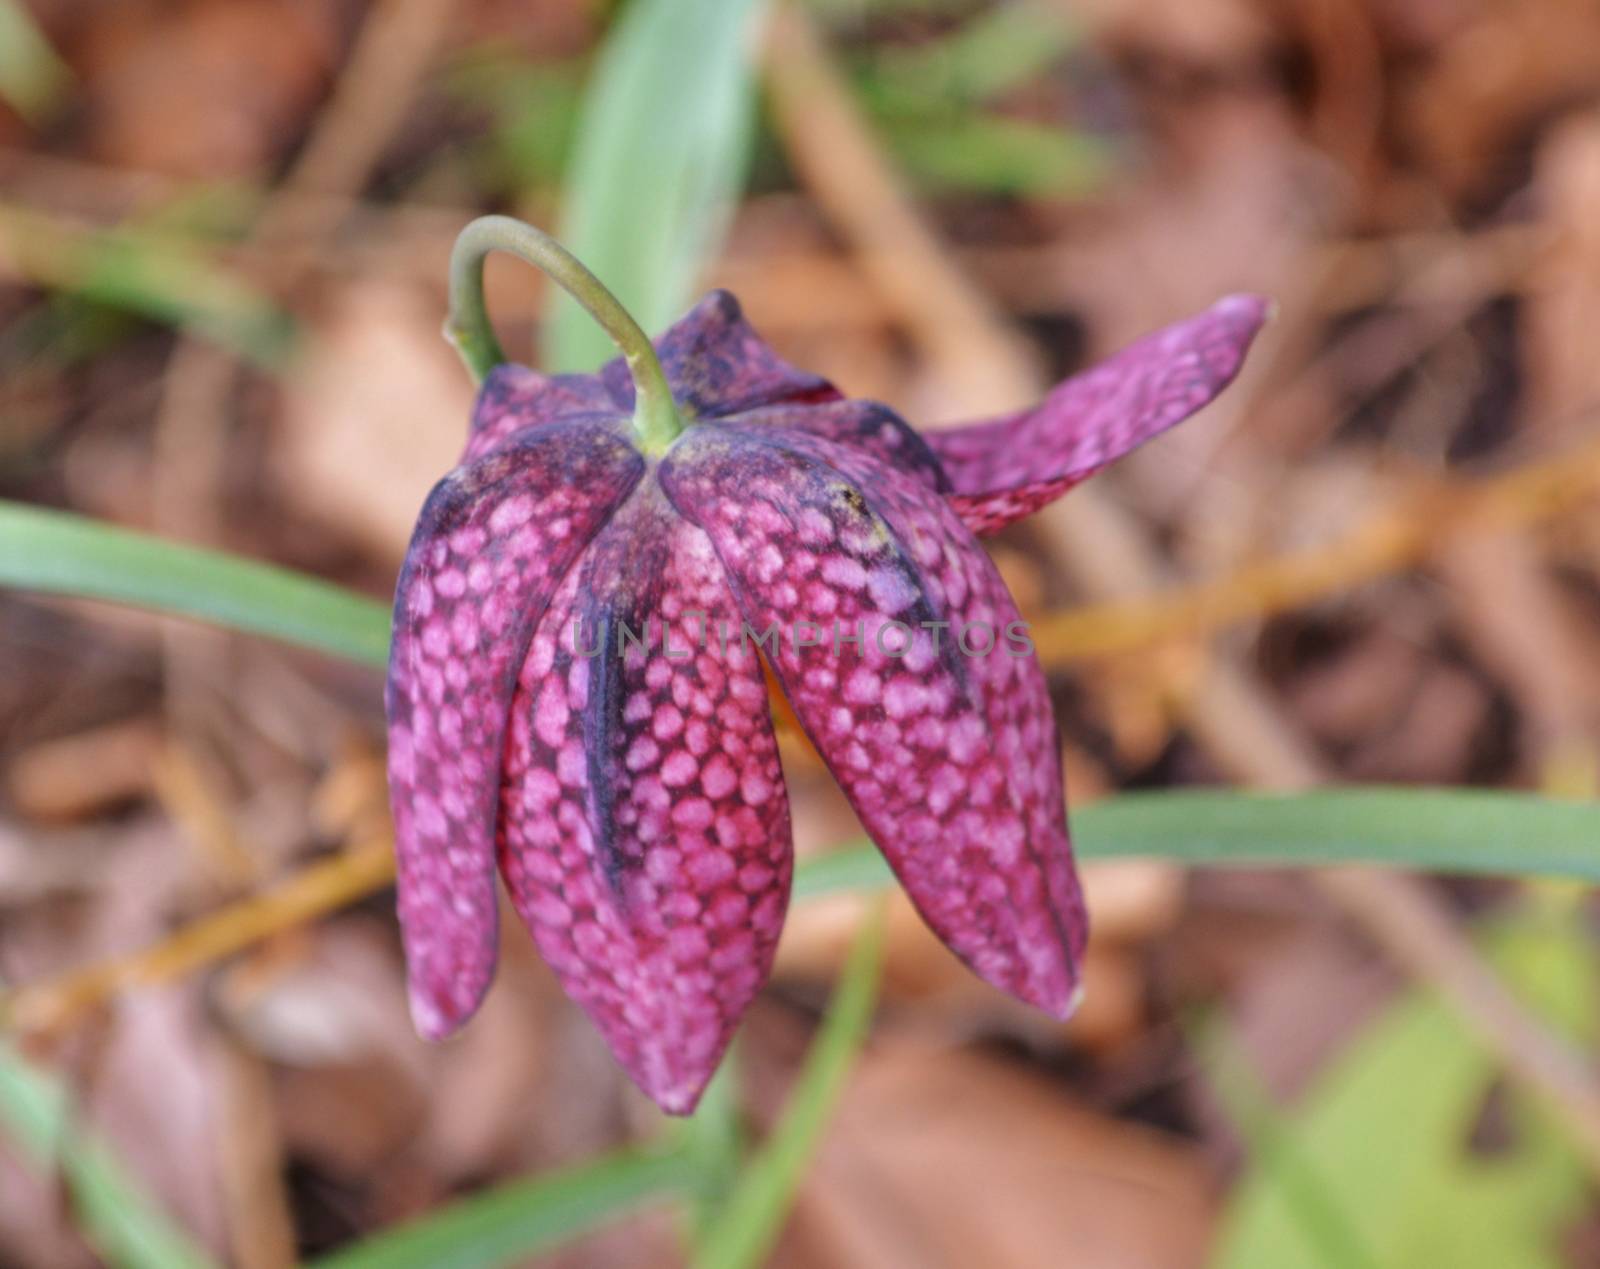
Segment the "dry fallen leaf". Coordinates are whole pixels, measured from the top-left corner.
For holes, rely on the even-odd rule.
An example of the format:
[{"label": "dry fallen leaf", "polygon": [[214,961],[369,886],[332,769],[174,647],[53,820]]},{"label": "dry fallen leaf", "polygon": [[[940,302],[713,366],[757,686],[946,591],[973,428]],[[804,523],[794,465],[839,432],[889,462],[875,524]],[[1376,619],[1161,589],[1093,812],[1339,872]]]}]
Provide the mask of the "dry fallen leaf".
[{"label": "dry fallen leaf", "polygon": [[391,562],[400,559],[427,491],[459,459],[473,397],[469,378],[439,333],[441,314],[429,296],[402,283],[369,280],[355,283],[335,297],[315,336],[307,341],[307,361],[289,387],[276,458],[284,489],[302,508],[361,541]]},{"label": "dry fallen leaf", "polygon": [[147,793],[162,743],[161,729],[149,718],[141,717],[83,730],[24,748],[11,760],[6,785],[13,806],[26,819],[54,823],[75,821],[114,809]]},{"label": "dry fallen leaf", "polygon": [[830,1265],[840,1269],[941,1269],[981,1265],[993,1269],[1026,1269],[1069,1264],[1075,1269],[1180,1269],[1203,1262],[1212,1218],[1211,1178],[1195,1149],[1140,1127],[1118,1122],[1075,1104],[1065,1093],[1008,1062],[956,1052],[931,1052],[883,1044],[867,1053],[857,1069],[803,1188],[782,1265]]},{"label": "dry fallen leaf", "polygon": [[284,151],[325,85],[336,58],[337,33],[329,7],[300,0],[235,0],[227,5],[192,1],[175,5],[125,4],[99,6],[73,51],[88,90],[91,146],[98,158],[127,168],[209,179],[252,176]]}]

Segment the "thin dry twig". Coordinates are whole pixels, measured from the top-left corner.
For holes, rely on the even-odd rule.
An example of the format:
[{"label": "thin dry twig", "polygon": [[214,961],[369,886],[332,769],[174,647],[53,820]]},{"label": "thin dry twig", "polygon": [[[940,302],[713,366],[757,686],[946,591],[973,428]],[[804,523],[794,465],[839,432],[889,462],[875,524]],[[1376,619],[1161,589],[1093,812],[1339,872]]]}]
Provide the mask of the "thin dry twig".
[{"label": "thin dry twig", "polygon": [[876,143],[859,118],[841,76],[826,55],[813,25],[797,8],[782,5],[774,15],[768,34],[768,83],[778,115],[794,124],[803,113],[805,126],[783,126],[786,152],[809,190],[847,240],[860,265],[892,312],[918,314],[917,331],[936,370],[961,377],[951,391],[982,399],[997,408],[1027,405],[1026,388],[1040,378],[1038,359],[1027,343],[995,319],[988,302],[951,268],[926,269],[927,258],[942,258],[942,246],[882,163]]},{"label": "thin dry twig", "polygon": [[0,1000],[0,1017],[7,1028],[35,1037],[57,1036],[126,990],[174,981],[266,938],[339,909],[385,887],[394,877],[393,839],[378,834],[257,893],[226,905],[138,952],[100,962],[52,980],[16,988]]},{"label": "thin dry twig", "polygon": [[[1247,565],[1215,581],[1163,586],[1159,591],[1044,615],[1034,622],[1032,632],[1042,660],[1049,666],[1137,651],[1177,639],[1198,638],[1232,626],[1299,608],[1418,565],[1472,535],[1534,525],[1556,518],[1593,499],[1600,486],[1600,440],[1553,458],[1538,460],[1486,479],[1436,482],[1368,515],[1345,536],[1324,546]],[[1071,495],[1075,503],[1093,490],[1082,488]]]}]

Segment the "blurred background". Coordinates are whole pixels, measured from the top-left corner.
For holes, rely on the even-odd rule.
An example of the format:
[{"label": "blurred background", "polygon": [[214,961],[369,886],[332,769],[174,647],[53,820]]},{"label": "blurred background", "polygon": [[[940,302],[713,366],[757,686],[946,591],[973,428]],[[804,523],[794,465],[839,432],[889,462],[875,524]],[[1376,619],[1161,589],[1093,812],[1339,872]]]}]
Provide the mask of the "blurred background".
[{"label": "blurred background", "polygon": [[[556,230],[656,329],[708,285],[727,286],[784,356],[929,427],[1029,404],[1054,380],[1231,290],[1266,292],[1279,308],[1237,385],[1204,414],[995,542],[995,554],[1034,628],[1055,695],[1075,805],[1124,789],[1212,783],[1289,789],[1327,782],[1492,785],[1592,797],[1600,766],[1600,9],[1583,0],[688,0],[0,0],[0,494],[304,569],[385,599],[423,494],[460,451],[472,390],[440,331],[449,244],[472,214],[505,210]],[[111,1259],[83,1190],[62,1183],[90,1157],[103,1201],[170,1222],[222,1263],[267,1269],[333,1250],[494,1183],[576,1163],[662,1129],[511,922],[496,988],[458,1042],[429,1048],[409,1029],[386,859],[380,676],[372,670],[124,609],[0,595],[0,1097],[0,1265],[77,1267]],[[1559,884],[1207,869],[1137,861],[1086,869],[1095,926],[1083,1011],[1064,1027],[1012,1004],[962,970],[896,898],[876,1019],[770,1259],[778,1266],[1571,1267],[1600,1264],[1600,1089],[1572,1057],[1596,1040],[1596,924],[1586,895]],[[794,906],[775,975],[742,1032],[730,1115],[758,1132],[778,1114],[867,901],[844,896]],[[493,265],[489,293],[508,351],[548,368],[590,368],[605,349],[525,268]],[[615,1223],[539,1263],[637,1267],[678,1262],[682,1222],[667,1204]],[[783,740],[801,852],[820,852],[860,834],[817,760],[790,731]]]}]

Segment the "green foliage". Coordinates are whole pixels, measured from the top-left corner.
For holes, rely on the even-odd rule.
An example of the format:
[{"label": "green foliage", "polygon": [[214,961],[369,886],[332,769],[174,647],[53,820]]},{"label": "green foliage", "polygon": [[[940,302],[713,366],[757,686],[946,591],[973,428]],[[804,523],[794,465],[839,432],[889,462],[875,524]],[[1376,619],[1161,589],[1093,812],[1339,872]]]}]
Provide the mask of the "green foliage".
[{"label": "green foliage", "polygon": [[694,1193],[684,1224],[685,1245],[698,1245],[712,1225],[738,1178],[747,1144],[740,1113],[738,1089],[739,1044],[736,1038],[703,1094],[695,1113],[680,1125],[680,1144],[693,1177]]},{"label": "green foliage", "polygon": [[46,1184],[59,1178],[66,1191],[77,1227],[108,1264],[120,1269],[204,1269],[213,1263],[126,1174],[106,1146],[74,1123],[68,1092],[58,1079],[41,1071],[6,1046],[0,1045],[0,1130],[21,1164]]},{"label": "green foliage", "polygon": [[0,585],[47,593],[61,593],[134,604],[296,643],[379,667],[387,661],[388,606],[315,578],[213,551],[179,545],[67,513],[0,500]]},{"label": "green foliage", "polygon": [[[1414,992],[1389,1008],[1353,1042],[1277,1129],[1278,1147],[1263,1149],[1258,1133],[1254,1167],[1236,1194],[1213,1262],[1217,1269],[1323,1269],[1327,1266],[1379,1269],[1441,1264],[1456,1269],[1561,1269],[1561,1227],[1581,1215],[1585,1198],[1584,1172],[1556,1124],[1515,1090],[1502,1088],[1505,1142],[1476,1152],[1469,1145],[1498,1077],[1494,1059],[1441,1001]],[[1548,921],[1509,924],[1486,941],[1496,965],[1552,1022],[1589,1040],[1600,989],[1592,947],[1576,922]]]},{"label": "green foliage", "polygon": [[[1181,789],[1125,793],[1072,811],[1073,839],[1082,858],[1167,857],[1195,866],[1311,867],[1366,863],[1451,873],[1564,877],[1600,880],[1600,805],[1497,790],[1352,786],[1289,794],[1264,794],[1225,789]],[[892,877],[876,851],[863,843],[804,863],[794,878],[796,898],[889,885]]]},{"label": "green foliage", "polygon": [[[743,183],[753,119],[752,65],[762,0],[633,0],[606,41],[582,104],[559,237],[615,294],[647,331],[656,332],[678,316],[690,298],[696,277],[721,236]],[[572,300],[562,297],[552,306],[543,344],[543,365],[550,370],[590,370],[613,354],[610,343]]]},{"label": "green foliage", "polygon": [[979,116],[941,121],[902,120],[885,125],[885,141],[898,163],[923,183],[933,187],[1021,196],[1070,196],[1086,194],[1104,183],[1112,164],[1112,151],[1102,140],[1083,134],[1015,119],[990,116]]},{"label": "green foliage", "polygon": [[863,924],[843,968],[831,1004],[777,1127],[742,1169],[730,1194],[701,1240],[693,1260],[696,1269],[745,1269],[762,1264],[781,1232],[799,1182],[829,1120],[871,1021],[883,951],[884,923],[881,909]]},{"label": "green foliage", "polygon": [[36,123],[44,122],[62,105],[71,82],[70,72],[50,45],[21,0],[0,0],[0,97],[9,103],[23,119]]},{"label": "green foliage", "polygon": [[1112,154],[1105,142],[1059,123],[1044,123],[1002,114],[990,108],[995,101],[1026,86],[1060,63],[1077,45],[1077,34],[1061,14],[1030,2],[989,7],[943,36],[913,45],[883,47],[855,59],[854,78],[863,102],[893,156],[914,179],[933,188],[1035,196],[1080,194],[1100,184],[1109,171]]},{"label": "green foliage", "polygon": [[534,62],[515,50],[493,47],[476,50],[451,69],[447,86],[459,100],[486,112],[490,119],[487,138],[471,152],[476,174],[484,177],[488,190],[509,196],[555,186],[570,160],[582,90],[584,67],[578,60]]},{"label": "green foliage", "polygon": [[[38,285],[185,330],[228,349],[269,370],[281,366],[292,350],[294,331],[290,317],[264,295],[171,234],[160,232],[158,222],[94,232],[69,228],[42,214],[0,207],[0,229],[7,237],[21,271]],[[198,205],[188,205],[173,215],[194,215]]]},{"label": "green foliage", "polygon": [[623,1151],[577,1167],[513,1181],[459,1201],[316,1262],[316,1269],[481,1269],[516,1264],[651,1203],[663,1202],[692,1181],[682,1154]]},{"label": "green foliage", "polygon": [[942,37],[909,46],[883,48],[858,61],[857,72],[862,90],[872,107],[885,113],[914,113],[932,108],[951,110],[979,106],[1019,88],[1050,69],[1077,44],[1076,34],[1059,14],[1029,2],[990,6]]}]

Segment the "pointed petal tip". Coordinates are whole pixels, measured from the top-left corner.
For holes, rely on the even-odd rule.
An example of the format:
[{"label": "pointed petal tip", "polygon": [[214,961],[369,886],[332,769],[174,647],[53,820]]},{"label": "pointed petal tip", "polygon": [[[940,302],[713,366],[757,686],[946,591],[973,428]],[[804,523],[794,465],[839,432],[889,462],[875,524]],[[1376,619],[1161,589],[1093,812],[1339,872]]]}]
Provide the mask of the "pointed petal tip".
[{"label": "pointed petal tip", "polygon": [[1199,313],[1142,337],[1102,362],[1058,385],[1038,407],[1018,414],[940,430],[925,436],[951,484],[951,500],[971,530],[987,535],[1043,507],[1097,471],[1196,413],[1219,395],[1241,371],[1254,340],[1278,306],[1267,296],[1242,292],[1224,296]]},{"label": "pointed petal tip", "polygon": [[1077,1010],[1083,998],[1084,988],[1081,976],[1081,949],[1075,952],[1054,947],[1048,954],[1036,946],[1030,954],[1017,959],[1027,963],[1026,977],[1019,977],[1015,963],[1008,974],[987,973],[978,965],[972,967],[984,981],[1025,1004],[1037,1009],[1059,1022],[1068,1021]]},{"label": "pointed petal tip", "polygon": [[697,307],[704,306],[708,311],[713,310],[727,321],[740,321],[743,317],[742,305],[733,293],[723,288],[714,288],[705,294]]},{"label": "pointed petal tip", "polygon": [[1280,311],[1280,305],[1272,297],[1250,292],[1241,292],[1227,295],[1218,300],[1212,307],[1212,312],[1219,316],[1235,320],[1242,326],[1257,328],[1275,319]]},{"label": "pointed petal tip", "polygon": [[414,980],[408,983],[407,995],[410,1014],[414,1029],[422,1039],[435,1043],[446,1040],[456,1034],[476,1012],[487,989],[463,992],[449,989],[431,989]]},{"label": "pointed petal tip", "polygon": [[409,1011],[414,1029],[421,1038],[430,1042],[440,1042],[455,1033],[462,1024],[462,1020],[453,1020],[414,988],[408,992]]},{"label": "pointed petal tip", "polygon": [[676,1117],[688,1117],[694,1113],[710,1079],[710,1072],[704,1078],[691,1082],[687,1081],[652,1087],[641,1082],[637,1085],[664,1114]]},{"label": "pointed petal tip", "polygon": [[677,1117],[692,1115],[726,1054],[731,1032],[708,1047],[702,1044],[652,1037],[641,1042],[633,1036],[634,1046],[626,1049],[606,1038],[614,1057],[637,1088],[665,1114]]},{"label": "pointed petal tip", "polygon": [[1075,982],[1065,997],[1059,997],[1051,1006],[1043,1006],[1048,1013],[1059,1022],[1067,1022],[1075,1015],[1083,1000],[1085,992],[1085,984],[1080,980]]},{"label": "pointed petal tip", "polygon": [[1059,972],[1050,972],[1022,983],[998,981],[994,976],[978,973],[990,985],[1023,1003],[1039,1010],[1058,1022],[1068,1022],[1076,1012],[1083,1000],[1084,986],[1074,961],[1064,976]]}]

